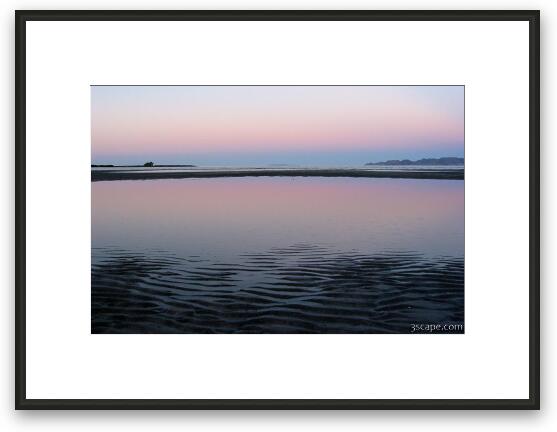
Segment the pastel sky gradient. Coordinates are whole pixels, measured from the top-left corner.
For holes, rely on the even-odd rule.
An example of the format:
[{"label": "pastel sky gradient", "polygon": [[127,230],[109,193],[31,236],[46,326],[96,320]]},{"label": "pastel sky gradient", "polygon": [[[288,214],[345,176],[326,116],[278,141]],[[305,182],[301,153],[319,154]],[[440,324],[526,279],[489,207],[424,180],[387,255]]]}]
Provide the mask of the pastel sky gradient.
[{"label": "pastel sky gradient", "polygon": [[452,156],[462,157],[464,153],[464,86],[91,86],[92,164],[135,164],[153,160],[156,164],[184,164],[230,166],[262,166],[272,164],[288,164],[318,166],[360,166],[367,162],[392,159]]}]

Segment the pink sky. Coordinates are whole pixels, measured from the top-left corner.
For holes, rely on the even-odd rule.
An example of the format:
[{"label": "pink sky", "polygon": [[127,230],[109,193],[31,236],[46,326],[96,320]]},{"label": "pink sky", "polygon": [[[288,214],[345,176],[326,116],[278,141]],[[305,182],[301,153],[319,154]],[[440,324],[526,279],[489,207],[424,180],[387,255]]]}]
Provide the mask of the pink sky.
[{"label": "pink sky", "polygon": [[464,87],[460,86],[92,86],[92,163],[138,163],[145,160],[153,160],[157,163],[192,163],[202,165],[292,163],[341,165],[358,164],[391,158],[462,156],[464,151]]}]

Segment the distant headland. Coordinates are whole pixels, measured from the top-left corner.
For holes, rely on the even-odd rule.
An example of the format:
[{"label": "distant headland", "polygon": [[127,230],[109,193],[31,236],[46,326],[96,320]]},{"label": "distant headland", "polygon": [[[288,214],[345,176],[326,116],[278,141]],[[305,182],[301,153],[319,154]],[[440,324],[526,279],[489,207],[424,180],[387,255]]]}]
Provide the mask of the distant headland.
[{"label": "distant headland", "polygon": [[464,158],[454,157],[443,157],[439,158],[425,158],[413,161],[408,159],[398,160],[391,160],[380,162],[371,162],[364,164],[367,166],[379,165],[396,166],[445,166],[464,165]]}]

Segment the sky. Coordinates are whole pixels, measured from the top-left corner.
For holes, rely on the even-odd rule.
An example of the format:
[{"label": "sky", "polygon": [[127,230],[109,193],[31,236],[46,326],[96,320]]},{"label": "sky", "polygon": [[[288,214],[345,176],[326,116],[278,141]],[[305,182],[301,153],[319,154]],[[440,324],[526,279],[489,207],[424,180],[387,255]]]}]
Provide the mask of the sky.
[{"label": "sky", "polygon": [[447,156],[464,157],[464,86],[91,86],[92,164],[142,164],[150,160],[158,164],[192,164],[200,166],[265,166],[279,164],[310,166],[355,166],[392,159],[415,159]]}]

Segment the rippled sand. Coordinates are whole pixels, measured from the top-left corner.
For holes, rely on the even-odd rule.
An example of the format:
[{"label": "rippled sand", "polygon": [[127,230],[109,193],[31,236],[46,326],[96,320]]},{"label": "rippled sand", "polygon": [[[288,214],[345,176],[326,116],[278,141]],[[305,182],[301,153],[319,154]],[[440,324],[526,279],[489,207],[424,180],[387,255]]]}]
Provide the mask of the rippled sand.
[{"label": "rippled sand", "polygon": [[284,248],[274,248],[262,253],[246,253],[229,262],[220,262],[197,256],[181,256],[163,251],[149,250],[139,253],[116,248],[92,248],[92,333],[410,333],[412,323],[462,324],[464,320],[464,257],[437,256],[432,258],[413,251],[384,252],[371,255],[355,252],[339,252],[324,246],[304,243]]}]

